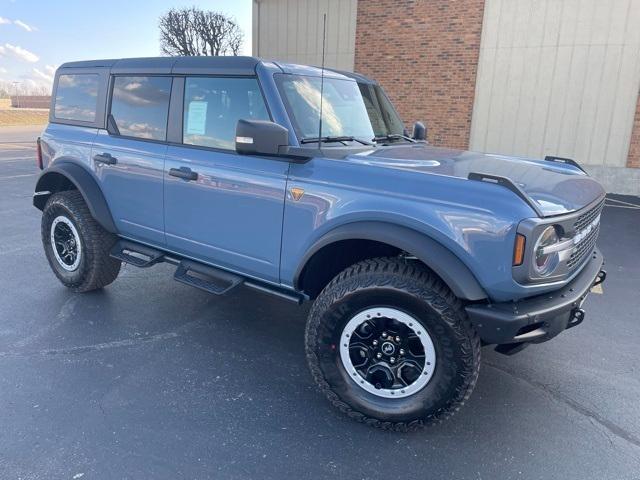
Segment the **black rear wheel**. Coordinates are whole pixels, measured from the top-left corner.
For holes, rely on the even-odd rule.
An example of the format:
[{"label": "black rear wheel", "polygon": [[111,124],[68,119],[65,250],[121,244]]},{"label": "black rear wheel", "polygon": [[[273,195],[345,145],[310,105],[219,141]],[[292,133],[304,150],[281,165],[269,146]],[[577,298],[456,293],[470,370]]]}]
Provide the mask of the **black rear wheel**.
[{"label": "black rear wheel", "polygon": [[52,195],[48,200],[43,211],[41,230],[43,245],[49,263],[54,273],[64,285],[78,292],[84,292],[101,288],[113,282],[117,277],[121,266],[121,262],[109,256],[110,250],[117,240],[116,236],[103,229],[93,218],[80,193],[74,190],[60,192]]},{"label": "black rear wheel", "polygon": [[352,417],[378,427],[403,430],[439,421],[452,415],[470,396],[478,377],[480,361],[480,339],[468,320],[461,303],[442,282],[420,263],[398,258],[379,258],[358,263],[346,269],[331,281],[315,301],[310,313],[306,331],[306,352],[311,371],[320,388],[334,405]]}]

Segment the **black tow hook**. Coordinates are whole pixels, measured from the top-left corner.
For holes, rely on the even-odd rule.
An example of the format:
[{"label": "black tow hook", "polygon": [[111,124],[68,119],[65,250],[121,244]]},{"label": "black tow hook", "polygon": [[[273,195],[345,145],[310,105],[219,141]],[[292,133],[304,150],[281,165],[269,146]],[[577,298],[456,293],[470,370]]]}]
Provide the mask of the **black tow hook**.
[{"label": "black tow hook", "polygon": [[567,325],[566,329],[572,328],[582,323],[585,317],[585,312],[583,309],[579,308],[580,309],[575,309],[572,313],[572,315]]},{"label": "black tow hook", "polygon": [[595,281],[594,280],[593,286],[595,286],[599,285],[604,282],[607,276],[607,272],[605,270],[601,270],[598,274]]}]

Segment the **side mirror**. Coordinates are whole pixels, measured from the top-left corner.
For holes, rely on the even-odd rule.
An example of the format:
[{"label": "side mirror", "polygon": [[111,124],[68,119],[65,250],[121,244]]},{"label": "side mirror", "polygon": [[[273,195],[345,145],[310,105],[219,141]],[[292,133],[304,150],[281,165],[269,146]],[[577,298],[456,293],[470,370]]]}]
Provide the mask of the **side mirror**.
[{"label": "side mirror", "polygon": [[412,138],[415,140],[422,141],[426,141],[427,135],[427,130],[425,126],[422,122],[418,121],[414,123],[413,130]]},{"label": "side mirror", "polygon": [[237,124],[235,146],[237,153],[252,155],[279,155],[281,147],[286,147],[289,143],[289,134],[288,130],[280,125],[270,121],[240,119]]}]

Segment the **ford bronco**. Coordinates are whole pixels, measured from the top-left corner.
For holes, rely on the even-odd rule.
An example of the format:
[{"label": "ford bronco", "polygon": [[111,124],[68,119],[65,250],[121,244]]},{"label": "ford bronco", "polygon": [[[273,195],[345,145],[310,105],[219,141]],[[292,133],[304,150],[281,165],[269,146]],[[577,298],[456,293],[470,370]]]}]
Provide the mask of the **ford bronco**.
[{"label": "ford bronco", "polygon": [[306,355],[313,378],[332,404],[352,417],[382,428],[407,429],[448,418],[469,398],[478,377],[482,345],[510,355],[531,344],[546,341],[583,321],[582,303],[592,287],[605,280],[602,257],[596,245],[605,192],[574,160],[553,157],[538,160],[431,147],[420,123],[410,136],[379,84],[359,75],[244,57],[187,57],[84,61],[64,64],[56,71],[49,123],[38,142],[39,176],[33,202],[42,212],[41,236],[48,261],[59,281],[78,293],[103,288],[115,280],[123,262],[142,268],[164,261],[176,266],[174,279],[220,296],[241,285],[297,302],[312,301],[305,334]]}]

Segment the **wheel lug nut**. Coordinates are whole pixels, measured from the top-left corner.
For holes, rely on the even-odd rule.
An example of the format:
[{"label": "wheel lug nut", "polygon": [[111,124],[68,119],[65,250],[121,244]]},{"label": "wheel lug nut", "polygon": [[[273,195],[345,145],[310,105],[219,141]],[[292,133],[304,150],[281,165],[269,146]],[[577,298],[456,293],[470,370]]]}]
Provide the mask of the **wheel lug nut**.
[{"label": "wheel lug nut", "polygon": [[381,338],[387,338],[388,334],[387,336],[387,332],[383,332],[381,336],[383,337]]},{"label": "wheel lug nut", "polygon": [[397,336],[395,337],[395,341],[399,343],[401,339],[399,338],[401,337]]},{"label": "wheel lug nut", "polygon": [[400,349],[399,353],[401,354],[399,355],[404,355],[405,353],[404,349]]},{"label": "wheel lug nut", "polygon": [[391,357],[390,360],[391,363],[395,363],[395,357]]},{"label": "wheel lug nut", "polygon": [[376,356],[379,360],[382,356],[382,355],[381,353],[377,353]]},{"label": "wheel lug nut", "polygon": [[372,341],[373,346],[377,346],[378,345],[378,341],[377,340],[373,340],[373,343]]}]

